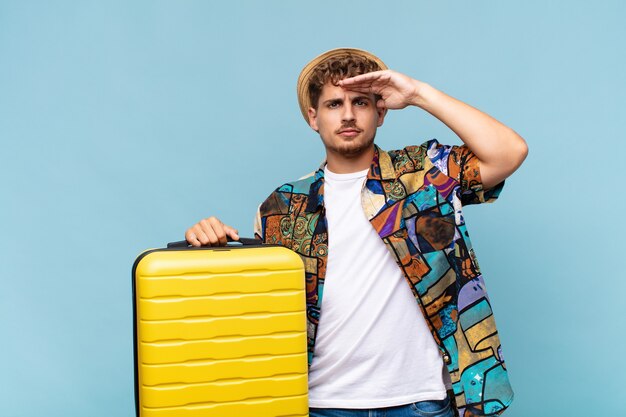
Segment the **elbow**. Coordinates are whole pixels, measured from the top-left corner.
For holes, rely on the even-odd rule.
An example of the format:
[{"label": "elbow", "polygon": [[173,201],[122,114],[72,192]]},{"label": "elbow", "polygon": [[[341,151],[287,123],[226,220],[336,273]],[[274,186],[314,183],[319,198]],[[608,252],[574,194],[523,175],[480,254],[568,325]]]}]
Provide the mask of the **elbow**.
[{"label": "elbow", "polygon": [[518,160],[519,162],[518,166],[521,165],[528,155],[529,150],[527,142],[522,138],[520,136],[520,143],[518,153]]},{"label": "elbow", "polygon": [[529,150],[527,142],[521,136],[511,129],[511,131],[515,138],[514,142],[514,146],[511,147],[510,157],[511,159],[511,164],[515,166],[515,169],[521,165],[527,157]]}]

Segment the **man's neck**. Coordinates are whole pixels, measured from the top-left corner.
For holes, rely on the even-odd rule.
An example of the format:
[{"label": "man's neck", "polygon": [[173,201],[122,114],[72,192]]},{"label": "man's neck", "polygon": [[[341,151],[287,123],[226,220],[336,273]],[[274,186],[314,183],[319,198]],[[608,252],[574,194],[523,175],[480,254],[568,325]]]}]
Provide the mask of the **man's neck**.
[{"label": "man's neck", "polygon": [[339,174],[343,174],[361,171],[369,168],[375,153],[375,148],[373,143],[372,146],[360,154],[348,157],[332,152],[327,152],[326,161],[327,159],[327,168],[332,172]]}]

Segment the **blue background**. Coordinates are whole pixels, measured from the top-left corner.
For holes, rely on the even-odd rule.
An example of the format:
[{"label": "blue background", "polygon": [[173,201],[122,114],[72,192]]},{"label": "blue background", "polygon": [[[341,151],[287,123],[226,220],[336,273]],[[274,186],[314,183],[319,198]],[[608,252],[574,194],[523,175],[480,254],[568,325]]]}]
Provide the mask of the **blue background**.
[{"label": "blue background", "polygon": [[[298,71],[315,55],[338,46],[360,47],[374,52],[390,66],[482,110],[516,130],[529,143],[529,156],[494,204],[468,207],[464,212],[491,298],[516,398],[506,416],[625,415],[626,401],[623,391],[626,353],[623,250],[624,164],[625,146],[624,2],[541,1],[405,2],[319,1],[313,2],[103,1],[1,1],[0,6],[0,234],[0,416],[134,416],[130,266],[141,251],[183,238],[184,230],[203,217],[215,215],[250,237],[256,207],[277,185],[314,170],[325,156],[319,138],[304,122],[297,106],[295,87]],[[391,113],[376,138],[383,150],[436,139],[443,143],[461,144],[453,132],[426,112],[413,108]]]}]

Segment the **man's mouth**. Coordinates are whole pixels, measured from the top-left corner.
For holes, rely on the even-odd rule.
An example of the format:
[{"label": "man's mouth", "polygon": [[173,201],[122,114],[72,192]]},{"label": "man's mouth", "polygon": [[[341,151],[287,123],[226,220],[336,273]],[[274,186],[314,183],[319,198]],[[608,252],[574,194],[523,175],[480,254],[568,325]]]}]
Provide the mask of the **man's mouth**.
[{"label": "man's mouth", "polygon": [[361,130],[354,128],[348,128],[346,129],[342,129],[339,131],[338,132],[339,135],[347,137],[353,137],[357,135],[361,132]]}]

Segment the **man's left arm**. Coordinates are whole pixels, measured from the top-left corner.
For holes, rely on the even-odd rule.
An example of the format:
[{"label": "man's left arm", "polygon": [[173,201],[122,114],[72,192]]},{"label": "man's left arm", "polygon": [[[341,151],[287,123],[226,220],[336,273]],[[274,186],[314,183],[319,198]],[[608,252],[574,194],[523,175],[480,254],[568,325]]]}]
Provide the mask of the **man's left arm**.
[{"label": "man's left arm", "polygon": [[423,109],[437,118],[455,132],[480,161],[480,173],[484,189],[492,188],[509,176],[521,165],[528,153],[528,148],[524,139],[513,130],[485,113],[436,89],[428,84],[392,70],[373,72],[342,80],[338,83],[345,88],[380,94],[382,98],[377,105],[392,109],[399,109],[412,105]]}]

